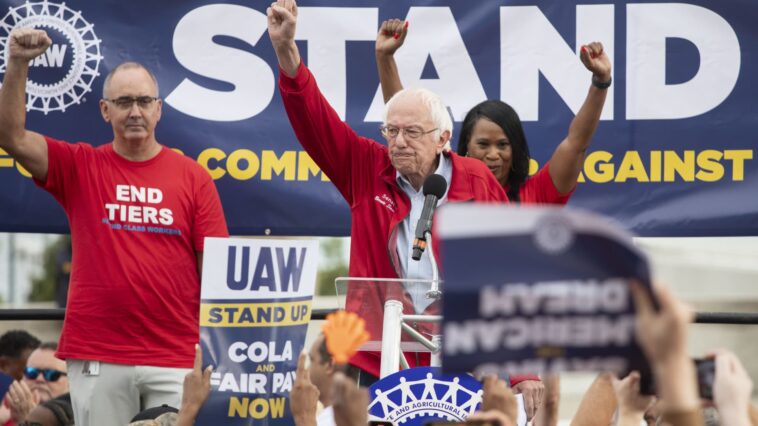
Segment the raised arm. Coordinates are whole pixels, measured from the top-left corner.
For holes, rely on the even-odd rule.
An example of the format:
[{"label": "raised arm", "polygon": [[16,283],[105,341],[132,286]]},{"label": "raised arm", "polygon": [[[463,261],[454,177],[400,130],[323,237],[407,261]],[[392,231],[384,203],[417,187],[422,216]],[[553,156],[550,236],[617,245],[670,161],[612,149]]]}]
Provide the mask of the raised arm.
[{"label": "raised arm", "polygon": [[598,125],[601,113],[605,102],[607,91],[611,81],[611,63],[600,42],[594,42],[582,47],[580,55],[581,60],[585,67],[593,73],[592,82],[585,101],[576,116],[572,121],[567,136],[556,149],[550,161],[549,172],[556,189],[561,193],[567,193],[575,187],[584,161],[586,151],[590,145],[591,139]]},{"label": "raised arm", "polygon": [[617,408],[617,404],[613,389],[612,376],[607,373],[603,373],[596,378],[581,400],[577,411],[570,424],[572,426],[605,426],[611,424],[613,416]]},{"label": "raised arm", "polygon": [[26,110],[26,83],[30,61],[43,53],[52,43],[45,31],[28,28],[20,28],[12,31],[8,37],[6,71],[0,91],[0,148],[8,153],[37,179],[41,181],[46,180],[48,168],[47,145],[42,135],[26,130],[25,126]]},{"label": "raised arm", "polygon": [[299,51],[294,41],[298,11],[295,0],[277,0],[267,9],[268,27],[268,32],[280,66],[287,76],[292,77],[296,75],[301,60]]},{"label": "raised arm", "polygon": [[394,57],[395,51],[402,46],[408,31],[408,21],[403,22],[398,19],[391,19],[383,22],[377,36],[375,49],[378,72],[384,100],[385,104],[395,94],[403,89]]}]

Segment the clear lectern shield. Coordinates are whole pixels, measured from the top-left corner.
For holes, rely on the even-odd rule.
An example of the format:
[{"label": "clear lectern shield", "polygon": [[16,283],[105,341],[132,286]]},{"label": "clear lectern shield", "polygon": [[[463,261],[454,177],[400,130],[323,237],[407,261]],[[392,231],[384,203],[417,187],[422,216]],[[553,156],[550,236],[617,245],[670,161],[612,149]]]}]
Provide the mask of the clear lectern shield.
[{"label": "clear lectern shield", "polygon": [[[431,340],[432,336],[440,334],[438,321],[430,321],[422,316],[436,316],[441,314],[441,300],[435,291],[440,288],[434,288],[431,280],[360,278],[343,277],[335,280],[336,290],[339,300],[340,308],[357,314],[365,320],[367,330],[370,334],[370,339],[358,350],[365,351],[381,351],[385,301],[392,300],[402,303],[402,314],[405,324],[418,332],[427,339]],[[404,352],[429,352],[429,348],[420,343],[407,332],[403,332],[400,349]]]}]

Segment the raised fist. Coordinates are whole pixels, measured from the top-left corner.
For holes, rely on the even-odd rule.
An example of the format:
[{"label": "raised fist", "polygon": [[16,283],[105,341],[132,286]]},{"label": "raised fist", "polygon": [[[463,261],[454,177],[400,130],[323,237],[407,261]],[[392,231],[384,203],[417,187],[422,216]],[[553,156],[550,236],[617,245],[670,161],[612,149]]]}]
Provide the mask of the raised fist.
[{"label": "raised fist", "polygon": [[267,19],[269,36],[274,46],[290,43],[294,40],[298,13],[297,6],[295,0],[277,0],[270,5],[267,9]]},{"label": "raised fist", "polygon": [[580,57],[582,62],[588,70],[592,72],[600,82],[604,82],[609,80],[611,76],[611,64],[610,60],[604,51],[603,46],[600,42],[593,42],[581,47]]},{"label": "raised fist", "polygon": [[383,21],[377,36],[375,49],[377,53],[388,55],[393,55],[397,49],[401,47],[405,39],[408,29],[408,22],[397,19]]},{"label": "raised fist", "polygon": [[9,59],[15,60],[29,61],[39,56],[48,49],[52,41],[44,30],[29,28],[17,28],[10,33],[8,46],[9,50]]}]

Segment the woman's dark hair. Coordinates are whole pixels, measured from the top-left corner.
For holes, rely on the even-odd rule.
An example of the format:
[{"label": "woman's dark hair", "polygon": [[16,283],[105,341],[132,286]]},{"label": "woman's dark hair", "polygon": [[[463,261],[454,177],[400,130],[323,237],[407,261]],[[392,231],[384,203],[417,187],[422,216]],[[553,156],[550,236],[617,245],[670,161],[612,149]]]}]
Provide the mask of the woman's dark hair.
[{"label": "woman's dark hair", "polygon": [[502,128],[511,145],[512,155],[512,163],[508,178],[508,187],[507,194],[510,200],[516,202],[520,201],[519,190],[529,176],[530,155],[526,139],[520,119],[515,110],[508,104],[498,100],[487,100],[473,107],[467,114],[463,122],[459,138],[457,150],[458,154],[464,156],[468,154],[468,144],[471,138],[475,124],[482,118],[486,118]]}]

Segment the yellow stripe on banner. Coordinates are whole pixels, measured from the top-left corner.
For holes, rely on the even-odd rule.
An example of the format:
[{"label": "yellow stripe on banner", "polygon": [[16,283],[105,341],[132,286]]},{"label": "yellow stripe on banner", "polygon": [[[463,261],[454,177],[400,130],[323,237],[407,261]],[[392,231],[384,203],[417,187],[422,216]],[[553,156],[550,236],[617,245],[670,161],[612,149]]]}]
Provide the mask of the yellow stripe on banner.
[{"label": "yellow stripe on banner", "polygon": [[207,327],[255,327],[286,326],[307,324],[310,320],[311,310],[311,300],[306,301],[265,303],[201,303],[200,310],[200,325]]},{"label": "yellow stripe on banner", "polygon": [[14,163],[14,162],[13,158],[9,156],[7,152],[2,149],[0,149],[0,167],[5,167],[9,168],[13,167]]}]

